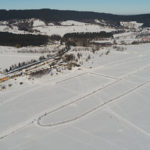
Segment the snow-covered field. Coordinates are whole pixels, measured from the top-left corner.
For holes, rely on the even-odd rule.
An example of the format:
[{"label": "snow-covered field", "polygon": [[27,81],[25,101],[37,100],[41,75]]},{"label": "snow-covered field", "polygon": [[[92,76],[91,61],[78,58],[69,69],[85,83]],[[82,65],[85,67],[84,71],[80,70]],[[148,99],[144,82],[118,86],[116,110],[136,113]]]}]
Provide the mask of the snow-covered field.
[{"label": "snow-covered field", "polygon": [[4,46],[0,46],[0,71],[4,71],[2,70],[5,69],[11,66],[11,65],[18,64],[20,62],[25,62],[33,60],[31,59],[36,59],[36,61],[39,57],[44,55],[45,57],[48,54],[52,54],[56,53],[59,49],[59,48],[63,48],[64,47],[63,45],[61,46],[57,44],[55,44],[51,45],[38,47],[24,47],[20,48]]},{"label": "snow-covered field", "polygon": [[34,27],[33,29],[40,31],[40,33],[44,34],[49,35],[57,34],[62,36],[67,33],[83,32],[99,32],[104,31],[108,32],[115,31],[115,29],[110,28],[106,27],[103,27],[99,25],[89,24],[72,21],[68,21],[64,22],[60,25],[62,26],[54,25],[46,26],[42,26]]},{"label": "snow-covered field", "polygon": [[0,53],[0,71],[2,71],[7,68],[8,68],[8,70],[11,65],[15,65],[16,63],[16,65],[20,62],[24,62],[31,61],[33,59],[37,59],[42,55],[40,54],[34,54],[22,53],[12,52],[8,53],[7,52],[3,53]]},{"label": "snow-covered field", "polygon": [[30,54],[21,54],[15,53],[17,54],[0,54],[0,67],[1,69],[5,69],[5,68],[9,67],[14,64],[18,64],[19,62],[30,61],[32,59],[38,59],[40,55],[33,55],[33,56]]},{"label": "snow-covered field", "polygon": [[[55,34],[63,36],[63,35],[67,33],[82,32],[99,32],[104,31],[108,32],[115,31],[115,29],[107,26],[103,26],[96,24],[85,23],[71,20],[66,21],[62,22],[60,22],[60,25],[54,25],[53,23],[49,23],[47,26],[43,21],[39,20],[31,19],[27,21],[29,22],[33,21],[33,27],[32,29],[37,31],[39,32],[34,32],[31,34],[42,34],[51,36],[51,35]],[[17,25],[11,25],[11,27],[10,28],[7,24],[7,22],[0,22],[0,31],[4,32],[8,32],[20,34],[29,34],[29,32],[25,32],[20,30],[19,31]]]},{"label": "snow-covered field", "polygon": [[[92,56],[91,60],[83,65],[79,70],[76,68],[69,72],[53,78],[47,76],[45,81],[41,79],[31,82],[22,77],[15,81],[18,85],[20,81],[24,81],[24,85],[19,85],[12,87],[0,92],[0,149],[5,150],[47,150],[51,149],[56,150],[62,149],[69,150],[141,150],[150,150],[150,119],[149,115],[150,111],[149,107],[150,103],[150,50],[150,44],[145,44],[141,45],[136,45],[126,46],[126,50],[121,52],[111,48],[108,48],[97,52]],[[110,50],[109,55],[104,55],[108,49]]]}]

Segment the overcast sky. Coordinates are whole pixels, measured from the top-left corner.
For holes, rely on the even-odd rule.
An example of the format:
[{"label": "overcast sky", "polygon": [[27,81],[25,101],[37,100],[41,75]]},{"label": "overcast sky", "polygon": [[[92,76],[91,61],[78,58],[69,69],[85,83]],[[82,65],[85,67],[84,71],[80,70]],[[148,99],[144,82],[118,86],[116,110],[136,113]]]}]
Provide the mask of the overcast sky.
[{"label": "overcast sky", "polygon": [[150,0],[0,0],[0,9],[30,9],[49,8],[53,9],[70,10],[75,10],[92,11],[103,12],[107,13],[124,14],[133,14],[150,13]]}]

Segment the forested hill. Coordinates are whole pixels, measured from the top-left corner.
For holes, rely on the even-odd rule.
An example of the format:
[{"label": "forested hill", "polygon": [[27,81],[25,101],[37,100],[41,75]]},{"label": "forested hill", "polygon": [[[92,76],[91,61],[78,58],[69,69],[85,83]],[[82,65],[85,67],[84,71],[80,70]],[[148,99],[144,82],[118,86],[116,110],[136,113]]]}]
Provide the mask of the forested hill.
[{"label": "forested hill", "polygon": [[134,15],[130,15],[126,16],[122,15],[117,15],[102,13],[93,12],[75,11],[60,10],[44,9],[40,9],[38,10],[0,10],[0,19],[1,21],[4,20],[21,19],[28,19],[33,18],[40,19],[46,22],[56,22],[68,20],[83,21],[91,21],[95,19],[102,19],[114,24],[119,25],[120,21],[136,21],[142,23],[144,23],[144,26],[150,26],[150,14]]}]

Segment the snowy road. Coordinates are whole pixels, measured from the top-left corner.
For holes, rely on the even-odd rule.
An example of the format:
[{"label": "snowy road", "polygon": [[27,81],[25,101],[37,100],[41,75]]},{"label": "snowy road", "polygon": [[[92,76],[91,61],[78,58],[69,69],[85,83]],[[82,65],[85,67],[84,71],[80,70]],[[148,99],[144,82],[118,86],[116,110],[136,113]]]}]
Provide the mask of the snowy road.
[{"label": "snowy road", "polygon": [[91,150],[142,150],[140,149],[149,150],[150,148],[150,108],[149,110],[150,102],[150,44],[143,44],[145,45],[129,46],[126,52],[113,52],[108,57],[104,57],[99,60],[97,67],[90,69],[84,69],[81,71],[73,71],[68,75],[59,77],[48,82],[42,82],[37,85],[30,85],[21,89],[17,89],[10,91],[5,91],[0,93],[0,149],[5,150],[34,150],[32,149],[40,150],[42,149],[47,150],[52,149],[56,150],[61,149],[73,150],[78,149]]}]

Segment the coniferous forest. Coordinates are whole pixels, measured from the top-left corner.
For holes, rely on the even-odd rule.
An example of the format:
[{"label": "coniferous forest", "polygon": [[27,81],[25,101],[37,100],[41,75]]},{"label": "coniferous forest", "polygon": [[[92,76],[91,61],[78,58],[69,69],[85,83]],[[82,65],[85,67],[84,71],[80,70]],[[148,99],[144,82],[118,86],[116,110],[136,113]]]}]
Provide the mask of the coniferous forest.
[{"label": "coniferous forest", "polygon": [[5,32],[0,32],[0,45],[5,46],[13,46],[17,47],[30,46],[37,46],[44,45],[48,43],[48,38],[49,40],[48,36],[43,35],[39,35],[25,34],[16,34]]},{"label": "coniferous forest", "polygon": [[1,22],[2,20],[4,21],[16,19],[32,19],[30,18],[40,19],[46,22],[56,22],[68,20],[85,21],[90,21],[94,19],[103,19],[116,26],[120,25],[120,21],[134,21],[132,20],[145,24],[142,26],[150,26],[150,14],[134,15],[118,15],[103,13],[92,12],[80,11],[70,11],[62,10],[44,9],[37,9],[33,10],[0,10],[0,18]]}]

